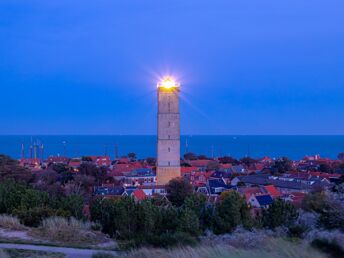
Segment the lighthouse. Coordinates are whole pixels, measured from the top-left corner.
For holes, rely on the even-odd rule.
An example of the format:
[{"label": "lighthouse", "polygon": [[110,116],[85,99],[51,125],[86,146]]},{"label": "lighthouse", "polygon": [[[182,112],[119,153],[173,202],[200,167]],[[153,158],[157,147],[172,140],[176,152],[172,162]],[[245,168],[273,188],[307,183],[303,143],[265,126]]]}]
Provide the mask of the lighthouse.
[{"label": "lighthouse", "polygon": [[167,77],[158,83],[157,88],[158,97],[157,132],[157,185],[166,185],[170,180],[181,176],[180,161],[180,119],[179,102],[180,84],[170,77]]}]

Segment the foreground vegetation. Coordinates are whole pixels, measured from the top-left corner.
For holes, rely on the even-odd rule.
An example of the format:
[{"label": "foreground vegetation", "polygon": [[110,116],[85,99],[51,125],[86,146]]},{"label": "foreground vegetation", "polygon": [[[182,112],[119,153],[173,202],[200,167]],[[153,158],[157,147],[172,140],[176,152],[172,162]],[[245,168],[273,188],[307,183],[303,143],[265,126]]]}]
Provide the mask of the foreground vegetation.
[{"label": "foreground vegetation", "polygon": [[28,250],[14,249],[0,249],[0,258],[64,258],[65,256],[64,254],[60,253],[51,252],[39,251]]},{"label": "foreground vegetation", "polygon": [[[239,248],[226,245],[216,245],[214,246],[204,245],[196,247],[182,247],[171,249],[155,249],[143,248],[128,252],[120,256],[122,258],[149,258],[153,257],[166,258],[225,258],[268,258],[325,258],[328,256],[313,248],[300,243],[287,241],[280,239],[271,239],[265,242],[262,246],[254,248],[248,249]],[[94,255],[93,258],[110,258],[111,256],[98,254],[100,255]]]},{"label": "foreground vegetation", "polygon": [[[269,208],[258,214],[253,214],[245,199],[235,190],[222,193],[217,203],[209,202],[205,196],[195,193],[191,185],[181,179],[172,180],[167,186],[168,198],[159,196],[138,202],[130,197],[114,199],[93,198],[78,194],[80,187],[87,191],[87,179],[77,187],[75,180],[72,187],[68,180],[70,174],[61,172],[57,186],[54,171],[52,179],[50,174],[40,175],[39,179],[33,179],[29,172],[17,167],[16,162],[0,156],[0,215],[0,227],[9,230],[25,230],[30,237],[41,239],[50,243],[70,245],[95,245],[106,239],[105,234],[119,241],[120,247],[125,250],[144,247],[175,248],[165,252],[166,257],[174,252],[195,252],[208,253],[201,248],[208,248],[210,253],[220,249],[227,253],[228,257],[239,248],[244,258],[247,249],[253,247],[249,245],[243,248],[237,247],[234,242],[239,239],[244,242],[254,235],[264,239],[279,238],[301,239],[305,248],[311,245],[335,257],[344,257],[344,184],[337,185],[332,192],[317,191],[310,194],[305,198],[301,209],[297,209],[291,204],[280,199],[276,199]],[[248,232],[254,232],[248,237],[243,237],[236,232],[239,227]],[[84,216],[83,209],[85,202],[90,205],[90,218]],[[71,188],[79,190],[61,194],[60,189]],[[270,251],[256,247],[257,253]],[[189,246],[186,250],[180,246]],[[202,247],[196,247],[200,242]],[[48,183],[49,189],[44,188]],[[163,252],[157,248],[156,252]],[[256,237],[254,242],[259,242]],[[87,174],[88,169],[84,168]],[[10,172],[14,169],[15,173]]]}]

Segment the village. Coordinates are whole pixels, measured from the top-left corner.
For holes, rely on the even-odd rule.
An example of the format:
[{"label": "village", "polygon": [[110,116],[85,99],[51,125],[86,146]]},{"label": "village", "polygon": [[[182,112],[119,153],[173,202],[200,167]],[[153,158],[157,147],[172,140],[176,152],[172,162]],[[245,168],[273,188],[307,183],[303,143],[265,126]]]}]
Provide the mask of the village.
[{"label": "village", "polygon": [[[206,196],[209,202],[217,202],[221,194],[226,191],[235,190],[243,197],[254,213],[267,208],[272,204],[274,199],[279,198],[292,203],[298,209],[307,193],[329,190],[335,185],[343,181],[344,169],[344,160],[341,160],[343,154],[339,154],[337,160],[323,158],[318,155],[305,157],[301,160],[293,161],[286,158],[273,159],[268,157],[257,159],[247,157],[237,160],[231,157],[221,157],[212,159],[202,155],[198,156],[192,153],[186,153],[181,161],[181,173],[183,180],[191,184],[195,192]],[[139,201],[158,196],[166,198],[166,186],[157,184],[155,158],[137,159],[135,153],[129,153],[127,156],[112,160],[109,156],[90,156],[79,158],[72,158],[57,156],[50,156],[46,160],[34,159],[20,159],[20,165],[30,169],[38,178],[45,178],[48,174],[50,178],[55,178],[57,182],[50,182],[50,184],[62,186],[67,190],[69,181],[79,180],[79,191],[83,187],[86,197],[119,198],[126,196],[130,196]],[[41,183],[47,186],[47,182]]]}]

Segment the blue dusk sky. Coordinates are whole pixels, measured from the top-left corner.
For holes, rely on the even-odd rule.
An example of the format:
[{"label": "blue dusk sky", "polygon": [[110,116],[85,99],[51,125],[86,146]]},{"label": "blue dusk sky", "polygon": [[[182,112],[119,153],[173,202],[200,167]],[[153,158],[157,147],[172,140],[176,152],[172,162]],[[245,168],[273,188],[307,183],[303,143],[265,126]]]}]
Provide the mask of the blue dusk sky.
[{"label": "blue dusk sky", "polygon": [[156,84],[161,76],[170,74],[176,77],[182,85],[181,104],[181,132],[185,134],[344,134],[344,0],[336,0],[139,0],[0,0],[0,134],[156,134]]}]

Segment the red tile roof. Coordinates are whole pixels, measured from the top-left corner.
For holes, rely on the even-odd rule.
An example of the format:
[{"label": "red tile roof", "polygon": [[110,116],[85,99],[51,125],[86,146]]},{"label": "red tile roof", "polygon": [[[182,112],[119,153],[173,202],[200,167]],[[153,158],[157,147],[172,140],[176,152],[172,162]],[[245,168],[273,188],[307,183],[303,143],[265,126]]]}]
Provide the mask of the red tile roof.
[{"label": "red tile roof", "polygon": [[182,177],[185,173],[186,174],[199,170],[198,169],[197,167],[181,167],[181,171]]},{"label": "red tile roof", "polygon": [[275,186],[271,185],[266,185],[268,186],[264,186],[264,188],[268,193],[270,195],[274,198],[276,198],[281,197],[281,193],[279,192]]},{"label": "red tile roof", "polygon": [[135,190],[132,194],[135,198],[136,200],[141,201],[147,198],[146,194],[145,193],[142,189],[139,189]]},{"label": "red tile roof", "polygon": [[193,160],[189,162],[192,166],[199,167],[204,167],[208,165],[208,163],[212,160]]}]

